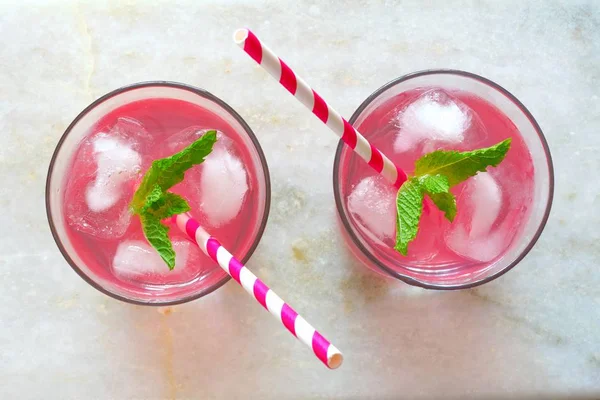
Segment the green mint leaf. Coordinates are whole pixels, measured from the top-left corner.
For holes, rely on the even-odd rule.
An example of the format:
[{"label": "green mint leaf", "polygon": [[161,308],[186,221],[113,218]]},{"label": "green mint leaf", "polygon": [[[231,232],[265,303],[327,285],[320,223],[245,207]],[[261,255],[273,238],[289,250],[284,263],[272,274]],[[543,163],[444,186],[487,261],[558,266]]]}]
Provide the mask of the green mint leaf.
[{"label": "green mint leaf", "polygon": [[465,152],[439,150],[425,155],[416,161],[415,168],[415,176],[432,175],[443,175],[447,177],[450,187],[460,183],[479,172],[485,171],[488,166],[497,166],[504,158],[510,147],[511,139],[509,138],[491,147]]},{"label": "green mint leaf", "polygon": [[457,213],[456,200],[453,194],[449,192],[450,188],[447,176],[437,174],[436,176],[426,175],[418,178],[421,183],[423,190],[434,203],[438,209],[444,212],[447,219],[452,222]]},{"label": "green mint leaf", "polygon": [[446,193],[449,192],[450,186],[448,179],[446,176],[438,174],[439,175],[429,175],[419,176],[418,178],[423,188],[423,190],[430,194]]},{"label": "green mint leaf", "polygon": [[160,187],[159,185],[155,185],[146,197],[145,202],[142,208],[142,211],[160,199],[163,193],[163,191]]},{"label": "green mint leaf", "polygon": [[160,219],[149,213],[145,212],[145,213],[140,214],[144,234],[148,241],[156,250],[168,266],[170,270],[173,270],[175,266],[175,255],[170,238],[168,236],[168,232],[169,228],[163,224],[162,224]]},{"label": "green mint leaf", "polygon": [[453,221],[456,215],[457,211],[456,199],[454,195],[448,192],[449,193],[445,193],[429,194],[428,192],[428,197],[433,201],[436,207],[445,213],[445,217],[451,222]]},{"label": "green mint leaf", "polygon": [[155,249],[171,270],[175,267],[175,253],[168,235],[168,227],[160,222],[166,218],[189,211],[190,207],[186,200],[178,195],[166,191],[183,180],[187,170],[195,165],[202,163],[207,155],[212,151],[213,146],[217,139],[215,130],[210,130],[190,145],[172,156],[154,161],[151,166],[145,174],[139,187],[136,191],[130,204],[131,211],[140,217],[144,234],[147,240]]},{"label": "green mint leaf", "polygon": [[140,213],[145,203],[147,197],[155,190],[157,185],[164,192],[183,180],[185,171],[195,165],[202,163],[207,155],[212,151],[212,148],[217,139],[215,129],[207,132],[190,145],[172,156],[154,161],[149,169],[144,176],[138,189],[134,195],[130,206],[135,214]]},{"label": "green mint leaf", "polygon": [[150,195],[147,197],[147,201],[142,209],[142,213],[147,212],[160,220],[189,211],[190,207],[186,200],[180,196],[176,194],[168,192],[160,192],[160,196],[149,203]]},{"label": "green mint leaf", "polygon": [[411,178],[404,183],[400,188],[397,195],[397,227],[396,244],[394,248],[402,254],[407,255],[408,244],[416,237],[423,206],[423,189],[421,181],[416,178]]}]

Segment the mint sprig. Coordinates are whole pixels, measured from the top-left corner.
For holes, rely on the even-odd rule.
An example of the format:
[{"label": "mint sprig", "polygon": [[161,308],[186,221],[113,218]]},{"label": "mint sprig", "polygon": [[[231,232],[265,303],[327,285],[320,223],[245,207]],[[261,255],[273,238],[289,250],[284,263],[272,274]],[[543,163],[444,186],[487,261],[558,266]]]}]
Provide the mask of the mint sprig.
[{"label": "mint sprig", "polygon": [[491,147],[465,152],[438,150],[423,156],[415,162],[415,173],[400,188],[397,195],[397,232],[395,249],[406,257],[409,243],[414,240],[418,232],[420,218],[422,213],[424,196],[427,195],[440,210],[444,212],[447,219],[452,222],[457,212],[455,196],[450,192],[450,188],[485,170],[490,166],[496,167],[504,158],[510,147],[511,139],[509,138]]},{"label": "mint sprig", "polygon": [[134,194],[130,207],[134,215],[138,215],[141,221],[144,234],[149,243],[153,246],[171,270],[175,267],[175,254],[171,241],[168,236],[168,227],[161,222],[164,219],[190,210],[190,206],[185,199],[178,195],[166,191],[183,180],[186,171],[195,165],[202,163],[211,151],[217,139],[215,130],[210,130],[190,145],[179,152],[169,157],[153,161],[151,166],[145,174],[140,185]]},{"label": "mint sprig", "polygon": [[161,191],[165,192],[170,188],[183,180],[185,171],[195,165],[202,163],[207,155],[212,151],[212,147],[216,140],[216,131],[212,130],[207,132],[194,142],[179,152],[169,157],[153,161],[151,166],[144,176],[138,189],[135,193],[131,203],[131,207],[136,213],[140,213],[142,207],[146,204],[147,196],[155,190],[157,184]]}]

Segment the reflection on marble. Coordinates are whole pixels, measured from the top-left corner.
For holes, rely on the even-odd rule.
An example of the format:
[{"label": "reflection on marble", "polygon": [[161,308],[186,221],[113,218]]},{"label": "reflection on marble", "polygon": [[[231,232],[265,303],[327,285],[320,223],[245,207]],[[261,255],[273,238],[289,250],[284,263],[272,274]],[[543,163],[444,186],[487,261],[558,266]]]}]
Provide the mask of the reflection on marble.
[{"label": "reflection on marble", "polygon": [[[596,177],[600,162],[600,4],[595,1],[429,1],[347,1],[343,7],[333,1],[189,1],[52,1],[0,2],[0,107],[0,193],[2,237],[0,244],[0,398],[123,399],[302,398],[465,398],[600,395],[600,181]],[[347,359],[341,369],[329,372],[232,283],[199,301],[168,309],[136,307],[107,298],[84,283],[65,263],[51,239],[45,216],[43,197],[46,168],[57,139],[77,113],[97,97],[124,84],[153,79],[180,81],[206,88],[232,105],[254,129],[264,148],[271,169],[273,192],[271,216],[264,238],[249,265],[344,351]],[[337,232],[330,174],[336,138],[232,43],[231,32],[242,25],[252,28],[346,117],[378,86],[406,72],[435,67],[459,68],[484,75],[506,87],[528,106],[546,133],[553,153],[556,171],[555,203],[548,226],[534,250],[517,268],[496,281],[475,289],[453,293],[426,291],[374,275],[352,260]]]}]

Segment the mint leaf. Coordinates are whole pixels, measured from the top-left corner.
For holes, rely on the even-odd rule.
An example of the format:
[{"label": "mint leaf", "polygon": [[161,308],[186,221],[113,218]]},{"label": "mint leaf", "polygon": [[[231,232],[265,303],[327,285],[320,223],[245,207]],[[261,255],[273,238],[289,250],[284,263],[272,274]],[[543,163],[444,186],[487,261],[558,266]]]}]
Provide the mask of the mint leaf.
[{"label": "mint leaf", "polygon": [[168,227],[161,223],[161,220],[152,214],[145,212],[140,215],[144,234],[149,243],[153,246],[168,266],[171,271],[175,266],[175,255],[170,238],[168,236]]},{"label": "mint leaf", "polygon": [[162,196],[150,206],[147,210],[151,212],[154,216],[160,219],[164,219],[169,217],[189,211],[190,207],[186,200],[180,196],[173,193],[167,192],[162,194]]},{"label": "mint leaf", "polygon": [[207,132],[190,145],[179,152],[169,157],[153,161],[151,166],[144,176],[138,189],[135,193],[130,206],[136,214],[140,212],[145,203],[147,197],[155,190],[157,185],[164,192],[183,180],[185,171],[195,165],[202,163],[207,155],[211,153],[213,145],[216,141],[216,131],[212,130]]},{"label": "mint leaf", "polygon": [[162,224],[161,220],[190,210],[190,206],[185,199],[178,195],[166,191],[183,180],[186,171],[195,165],[202,163],[207,155],[212,151],[213,146],[217,139],[215,130],[210,130],[190,145],[179,152],[169,157],[153,161],[152,165],[145,174],[139,187],[136,191],[130,204],[131,211],[140,217],[144,234],[149,243],[153,246],[171,270],[175,267],[175,253],[168,235],[168,227]]},{"label": "mint leaf", "polygon": [[451,222],[453,221],[455,217],[457,212],[456,199],[453,194],[448,192],[449,193],[445,193],[429,194],[428,192],[428,197],[433,201],[436,207],[445,213],[445,217]]},{"label": "mint leaf", "polygon": [[406,257],[407,253],[408,243],[416,237],[423,206],[423,189],[422,184],[417,178],[411,178],[404,183],[400,188],[397,195],[397,229],[396,244],[394,248]]},{"label": "mint leaf", "polygon": [[159,200],[163,193],[163,191],[160,187],[159,185],[155,185],[151,191],[150,191],[146,197],[144,205],[142,208],[142,211],[147,208],[152,204]]},{"label": "mint leaf", "polygon": [[[159,196],[155,198],[148,195],[146,203],[142,209],[142,213],[147,212],[151,214],[160,220],[189,211],[190,207],[186,200],[180,196],[176,194],[168,192],[163,192],[161,191]],[[155,193],[154,190],[151,195]]]},{"label": "mint leaf", "polygon": [[437,208],[444,212],[446,218],[452,222],[457,214],[456,197],[450,192],[450,188],[483,171],[490,166],[497,166],[505,157],[510,147],[511,139],[509,138],[491,147],[465,152],[439,150],[425,155],[416,161],[414,176],[410,177],[400,188],[397,195],[397,232],[395,249],[403,255],[407,255],[408,245],[417,236],[425,193],[433,201]]},{"label": "mint leaf", "polygon": [[446,176],[438,174],[439,175],[426,175],[418,177],[419,181],[423,188],[423,190],[430,194],[446,193],[449,191],[450,187],[448,179]]},{"label": "mint leaf", "polygon": [[415,166],[415,176],[432,175],[443,175],[447,177],[450,187],[460,183],[479,172],[485,171],[488,166],[497,166],[504,158],[510,147],[511,141],[511,137],[491,147],[466,152],[450,151],[440,150],[427,154],[416,161]]},{"label": "mint leaf", "polygon": [[421,183],[423,190],[432,200],[439,210],[446,212],[445,213],[446,218],[452,222],[457,212],[456,205],[456,200],[453,194],[449,192],[450,187],[447,176],[438,174],[434,176],[426,175],[418,178]]}]

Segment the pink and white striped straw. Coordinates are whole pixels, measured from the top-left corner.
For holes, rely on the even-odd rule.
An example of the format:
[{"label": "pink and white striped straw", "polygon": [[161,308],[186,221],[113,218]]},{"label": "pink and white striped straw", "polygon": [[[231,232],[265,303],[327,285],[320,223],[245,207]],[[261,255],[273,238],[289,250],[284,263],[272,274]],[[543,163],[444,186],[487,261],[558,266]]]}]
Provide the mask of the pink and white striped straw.
[{"label": "pink and white striped straw", "polygon": [[187,214],[180,214],[172,218],[181,231],[187,234],[190,239],[195,242],[202,251],[215,262],[275,317],[295,336],[306,345],[311,348],[315,355],[330,369],[338,368],[342,364],[343,358],[342,353],[317,331],[301,316],[297,313],[246,267],[223,247],[217,239],[209,235],[198,223]]},{"label": "pink and white striped straw", "polygon": [[271,75],[297,99],[310,110],[373,168],[398,188],[406,181],[407,177],[404,171],[399,168],[379,150],[371,144],[349,123],[343,118],[312,89],[308,85],[304,80],[293,72],[291,68],[263,43],[248,29],[240,29],[234,32],[234,41],[252,58]]}]

